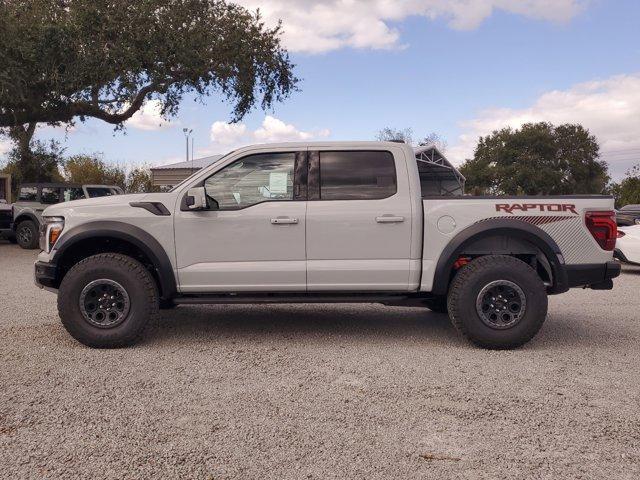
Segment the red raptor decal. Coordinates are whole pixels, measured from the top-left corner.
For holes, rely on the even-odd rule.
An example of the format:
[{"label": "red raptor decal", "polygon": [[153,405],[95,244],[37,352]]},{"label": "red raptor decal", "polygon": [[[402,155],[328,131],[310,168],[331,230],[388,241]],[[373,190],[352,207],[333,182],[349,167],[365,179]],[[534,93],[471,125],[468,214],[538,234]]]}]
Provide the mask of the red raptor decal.
[{"label": "red raptor decal", "polygon": [[511,214],[523,212],[539,211],[542,212],[570,212],[576,215],[578,215],[574,204],[554,204],[532,203],[528,203],[526,204],[496,204],[495,207],[498,212],[502,211]]}]

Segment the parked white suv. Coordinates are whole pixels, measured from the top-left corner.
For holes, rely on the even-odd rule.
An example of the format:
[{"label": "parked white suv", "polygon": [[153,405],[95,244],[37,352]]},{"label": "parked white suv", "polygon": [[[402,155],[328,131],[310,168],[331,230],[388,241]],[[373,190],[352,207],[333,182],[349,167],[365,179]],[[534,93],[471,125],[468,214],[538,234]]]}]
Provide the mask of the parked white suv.
[{"label": "parked white suv", "polygon": [[422,306],[448,314],[459,331],[476,344],[488,348],[514,348],[530,340],[542,326],[547,312],[547,295],[562,293],[575,286],[610,290],[621,268],[612,258],[617,233],[611,196],[533,197],[474,197],[461,195],[461,176],[432,148],[429,154],[400,143],[365,142],[359,143],[303,143],[254,146],[234,151],[215,164],[200,171],[167,193],[116,196],[59,204],[45,209],[41,243],[42,251],[34,268],[37,284],[58,292],[58,308],[63,324],[73,337],[91,347],[112,347],[133,344],[159,309],[179,304],[329,302],[378,302],[384,304]]}]

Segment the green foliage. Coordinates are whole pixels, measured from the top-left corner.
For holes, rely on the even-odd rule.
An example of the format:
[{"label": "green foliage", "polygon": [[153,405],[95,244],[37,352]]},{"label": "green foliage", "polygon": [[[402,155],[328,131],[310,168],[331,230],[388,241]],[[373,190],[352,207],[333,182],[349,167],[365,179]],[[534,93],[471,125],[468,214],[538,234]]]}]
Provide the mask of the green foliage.
[{"label": "green foliage", "polygon": [[588,194],[603,193],[609,180],[607,163],[599,160],[599,146],[595,137],[580,125],[570,124],[555,126],[549,123],[542,122],[534,124],[525,124],[519,129],[504,128],[480,139],[474,154],[474,158],[466,161],[460,169],[466,180],[467,191],[476,194],[541,195],[574,194]]},{"label": "green foliage", "polygon": [[164,115],[174,115],[184,94],[191,91],[201,96],[219,92],[233,103],[233,119],[241,119],[259,100],[264,109],[288,96],[295,88],[297,80],[293,74],[293,66],[280,43],[280,27],[273,29],[266,28],[259,15],[223,0],[132,0],[115,2],[106,0],[13,0],[0,2],[0,63],[3,67],[0,77],[0,126],[24,125],[32,122],[69,123],[75,118],[95,117],[119,125],[139,109],[145,99],[152,96],[161,100]]},{"label": "green foliage", "polygon": [[117,185],[124,189],[126,186],[126,175],[125,171],[122,167],[105,162],[100,154],[92,155],[78,155],[72,156],[65,160],[62,167],[64,179],[69,183],[86,184],[94,184]]},{"label": "green foliage", "polygon": [[14,147],[7,155],[7,160],[1,172],[10,174],[12,179],[12,189],[15,195],[20,183],[29,182],[55,182],[63,180],[59,170],[59,166],[63,158],[64,151],[58,142],[52,140],[48,143],[40,141],[35,141],[30,152],[26,156],[22,156],[18,147]]},{"label": "green foliage", "polygon": [[161,187],[153,185],[151,172],[148,166],[133,167],[127,175],[126,188],[126,193],[144,193],[157,192],[161,191]]},{"label": "green foliage", "polygon": [[118,130],[150,97],[159,100],[163,117],[169,118],[177,114],[180,102],[186,93],[194,93],[199,100],[216,93],[232,104],[232,120],[239,120],[259,103],[265,110],[295,91],[298,80],[293,73],[293,65],[280,42],[280,26],[272,29],[265,26],[259,15],[224,0],[125,0],[116,2],[105,0],[7,0],[0,3],[0,133],[6,133],[16,142],[22,155],[27,155],[37,123],[66,126],[91,117],[113,124]]},{"label": "green foliage", "polygon": [[375,137],[377,141],[401,141],[409,145],[413,145],[413,130],[410,128],[398,129],[389,127],[385,127],[377,132],[376,137]]},{"label": "green foliage", "polygon": [[615,199],[616,209],[629,204],[640,204],[640,164],[637,164],[630,169],[626,174],[627,175],[620,183],[612,183],[609,187],[609,193],[613,195]]},{"label": "green foliage", "polygon": [[[385,127],[377,132],[375,138],[379,141],[401,141],[409,145],[414,145],[414,138],[413,129],[409,128],[399,129],[389,127]],[[447,143],[441,136],[433,132],[427,135],[417,142],[417,145],[421,146],[434,145],[442,152],[446,151]]]},{"label": "green foliage", "polygon": [[63,173],[65,181],[70,183],[116,185],[121,187],[127,193],[141,193],[160,192],[161,188],[152,184],[151,170],[147,165],[132,167],[127,173],[125,167],[110,163],[104,160],[101,154],[94,154],[92,155],[76,155],[68,158],[63,164]]}]

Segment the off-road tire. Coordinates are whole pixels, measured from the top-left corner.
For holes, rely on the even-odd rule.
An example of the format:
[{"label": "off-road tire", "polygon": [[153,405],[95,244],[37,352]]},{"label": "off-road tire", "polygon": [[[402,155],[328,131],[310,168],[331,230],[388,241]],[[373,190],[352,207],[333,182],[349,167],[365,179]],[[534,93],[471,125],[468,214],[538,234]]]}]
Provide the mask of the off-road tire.
[{"label": "off-road tire", "polygon": [[[65,276],[58,291],[58,311],[63,325],[72,337],[85,345],[94,348],[113,348],[129,346],[140,340],[147,326],[157,323],[159,302],[157,286],[151,274],[141,263],[126,255],[111,253],[102,253],[80,260]],[[91,282],[99,279],[107,279],[118,283],[124,288],[130,299],[129,311],[123,322],[110,328],[101,328],[93,325],[83,317],[80,305],[81,291]]]},{"label": "off-road tire", "polygon": [[39,234],[37,225],[33,221],[29,220],[23,220],[17,225],[16,232],[16,240],[19,246],[24,249],[34,249],[38,248],[39,240]]},{"label": "off-road tire", "polygon": [[445,314],[448,313],[447,298],[446,296],[439,296],[427,299],[423,302],[428,309],[436,313],[441,313]]},{"label": "off-road tire", "polygon": [[[456,329],[477,346],[490,349],[511,349],[519,347],[531,340],[541,328],[546,318],[548,302],[545,286],[535,270],[526,263],[514,257],[499,255],[491,255],[477,258],[460,269],[455,276],[450,286],[448,296],[448,311],[452,322]],[[525,311],[517,324],[505,329],[495,329],[483,322],[476,308],[476,301],[479,294],[485,286],[496,280],[506,280],[514,283],[524,292],[526,299]]]}]

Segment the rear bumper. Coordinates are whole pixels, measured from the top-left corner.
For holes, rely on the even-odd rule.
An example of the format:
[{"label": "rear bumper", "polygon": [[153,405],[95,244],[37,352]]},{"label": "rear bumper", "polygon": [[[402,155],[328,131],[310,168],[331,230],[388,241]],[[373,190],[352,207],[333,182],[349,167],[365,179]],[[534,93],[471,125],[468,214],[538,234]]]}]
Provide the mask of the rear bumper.
[{"label": "rear bumper", "polygon": [[611,261],[601,264],[566,265],[567,274],[569,287],[588,287],[594,289],[600,289],[607,290],[613,288],[613,283],[612,279],[620,276],[621,267],[620,263],[615,261]]}]

